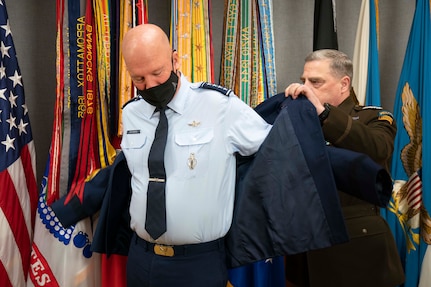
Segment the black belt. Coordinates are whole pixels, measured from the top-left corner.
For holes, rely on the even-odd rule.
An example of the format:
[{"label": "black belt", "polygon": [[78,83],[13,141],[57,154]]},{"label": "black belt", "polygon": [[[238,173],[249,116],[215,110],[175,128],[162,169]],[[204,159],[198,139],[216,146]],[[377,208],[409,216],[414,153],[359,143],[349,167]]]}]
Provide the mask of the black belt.
[{"label": "black belt", "polygon": [[183,245],[166,245],[148,242],[135,234],[135,240],[137,244],[143,247],[148,251],[158,255],[171,257],[176,256],[181,256],[194,255],[202,253],[216,250],[220,250],[224,249],[224,237],[213,241],[202,243]]}]

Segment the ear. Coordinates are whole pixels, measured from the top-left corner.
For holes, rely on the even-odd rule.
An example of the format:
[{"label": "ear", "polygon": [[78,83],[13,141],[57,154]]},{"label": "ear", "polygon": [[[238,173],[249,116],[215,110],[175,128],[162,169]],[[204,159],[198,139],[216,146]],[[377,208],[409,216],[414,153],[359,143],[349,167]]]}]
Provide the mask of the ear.
[{"label": "ear", "polygon": [[177,72],[180,68],[181,65],[179,59],[179,55],[177,51],[175,50],[173,50],[172,57],[173,64],[173,68],[174,72]]},{"label": "ear", "polygon": [[341,88],[343,93],[350,93],[351,81],[350,77],[346,76],[344,76],[341,80]]}]

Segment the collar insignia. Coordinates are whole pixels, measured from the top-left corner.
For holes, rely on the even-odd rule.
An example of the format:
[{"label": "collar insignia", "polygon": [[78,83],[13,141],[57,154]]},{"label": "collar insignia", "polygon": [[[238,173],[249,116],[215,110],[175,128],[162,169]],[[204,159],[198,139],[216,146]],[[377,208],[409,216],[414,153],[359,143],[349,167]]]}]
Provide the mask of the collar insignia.
[{"label": "collar insignia", "polygon": [[192,122],[188,124],[189,126],[196,127],[200,125],[200,122],[198,121],[193,120]]}]

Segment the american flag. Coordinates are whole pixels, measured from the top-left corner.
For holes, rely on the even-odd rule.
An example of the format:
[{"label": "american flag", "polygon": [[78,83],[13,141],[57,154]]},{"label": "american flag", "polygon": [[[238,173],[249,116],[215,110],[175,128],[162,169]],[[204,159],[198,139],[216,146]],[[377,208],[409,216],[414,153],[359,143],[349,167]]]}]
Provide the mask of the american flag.
[{"label": "american flag", "polygon": [[35,169],[36,162],[34,145],[30,125],[28,111],[25,101],[22,78],[17,60],[6,8],[4,1],[0,0],[0,50],[1,54],[0,69],[0,286],[25,286],[29,265],[37,199],[37,187]]}]

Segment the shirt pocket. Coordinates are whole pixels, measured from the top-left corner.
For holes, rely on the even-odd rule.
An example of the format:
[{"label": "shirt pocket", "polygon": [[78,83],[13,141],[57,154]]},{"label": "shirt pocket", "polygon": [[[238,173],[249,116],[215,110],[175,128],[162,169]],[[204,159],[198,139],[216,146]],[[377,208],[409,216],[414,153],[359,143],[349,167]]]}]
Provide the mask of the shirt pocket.
[{"label": "shirt pocket", "polygon": [[372,236],[377,236],[381,234],[388,233],[390,230],[387,224],[381,216],[377,215],[367,215],[353,218],[349,218],[345,220],[347,231],[348,229],[349,237],[352,239],[366,238]]},{"label": "shirt pocket", "polygon": [[147,166],[147,161],[149,150],[148,144],[148,140],[146,135],[141,133],[135,133],[131,134],[124,134],[121,144],[121,147],[126,157],[130,171],[135,172],[138,170],[143,171]]},{"label": "shirt pocket", "polygon": [[191,131],[185,131],[177,133],[174,140],[178,154],[177,152],[174,174],[184,178],[190,178],[205,175],[208,169],[211,149],[211,143],[214,137],[214,130],[209,128],[207,129],[198,129]]}]

